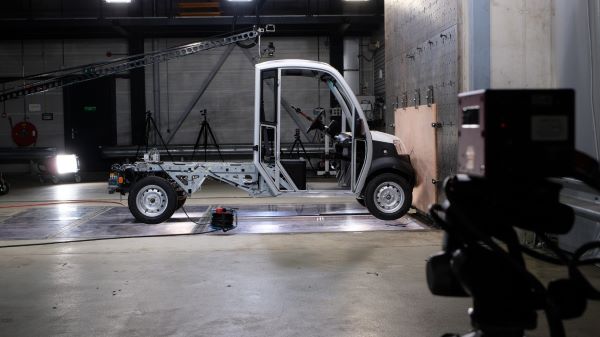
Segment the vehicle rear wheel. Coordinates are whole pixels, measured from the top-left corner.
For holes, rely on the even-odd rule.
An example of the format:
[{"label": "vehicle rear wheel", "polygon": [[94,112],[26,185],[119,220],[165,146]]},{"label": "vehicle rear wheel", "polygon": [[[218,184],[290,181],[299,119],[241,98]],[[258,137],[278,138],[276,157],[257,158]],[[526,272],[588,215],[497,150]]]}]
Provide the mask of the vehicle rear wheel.
[{"label": "vehicle rear wheel", "polygon": [[129,209],[136,219],[141,222],[149,224],[155,224],[160,223],[170,218],[175,211],[177,206],[177,195],[175,190],[171,184],[166,180],[160,177],[154,176],[148,176],[136,182],[130,191],[128,198]]},{"label": "vehicle rear wheel", "polygon": [[375,177],[367,184],[365,192],[365,203],[370,213],[379,219],[386,220],[394,220],[399,218],[407,213],[412,203],[412,190],[410,184],[402,177],[396,174],[390,173],[384,173]]},{"label": "vehicle rear wheel", "polygon": [[177,205],[176,210],[180,209],[185,203],[187,199],[187,197],[183,196],[184,197],[179,196],[177,200]]}]

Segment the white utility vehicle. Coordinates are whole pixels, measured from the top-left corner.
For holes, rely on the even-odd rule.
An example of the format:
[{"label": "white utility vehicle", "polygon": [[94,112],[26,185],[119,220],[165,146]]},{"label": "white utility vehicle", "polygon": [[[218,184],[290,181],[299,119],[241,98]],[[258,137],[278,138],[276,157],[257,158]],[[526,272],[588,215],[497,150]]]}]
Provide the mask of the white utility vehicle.
[{"label": "white utility vehicle", "polygon": [[[255,74],[254,135],[253,162],[177,162],[161,161],[157,151],[144,155],[144,161],[114,166],[109,183],[109,192],[129,193],[128,201],[130,211],[138,221],[146,223],[160,223],[170,218],[174,212],[184,204],[185,200],[198,190],[208,177],[231,185],[246,191],[252,196],[315,195],[319,193],[353,195],[377,218],[387,220],[397,219],[405,214],[411,205],[415,174],[408,155],[403,153],[400,139],[392,135],[369,130],[366,117],[350,87],[339,72],[330,65],[314,61],[289,59],[264,62],[256,65]],[[282,88],[286,83],[281,81],[288,76],[297,76],[313,78],[326,85],[341,107],[340,121],[325,126],[319,117],[315,118],[309,130],[318,129],[333,137],[335,149],[330,158],[338,163],[336,179],[339,188],[323,190],[313,189],[306,181],[306,162],[282,158],[281,144],[282,132]]]}]

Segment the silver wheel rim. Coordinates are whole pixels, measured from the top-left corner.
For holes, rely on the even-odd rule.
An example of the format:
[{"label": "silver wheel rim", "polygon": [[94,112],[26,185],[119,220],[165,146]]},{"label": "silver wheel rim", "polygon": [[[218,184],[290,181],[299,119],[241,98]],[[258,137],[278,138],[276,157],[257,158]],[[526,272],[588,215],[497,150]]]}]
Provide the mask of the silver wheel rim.
[{"label": "silver wheel rim", "polygon": [[400,185],[394,182],[383,182],[375,188],[374,199],[376,208],[380,211],[384,213],[394,213],[401,209],[405,201],[405,197],[404,192]]},{"label": "silver wheel rim", "polygon": [[137,209],[144,215],[150,217],[155,217],[159,216],[164,213],[168,205],[168,199],[166,191],[162,187],[155,185],[146,185],[143,189],[139,191],[137,195],[136,200]]}]

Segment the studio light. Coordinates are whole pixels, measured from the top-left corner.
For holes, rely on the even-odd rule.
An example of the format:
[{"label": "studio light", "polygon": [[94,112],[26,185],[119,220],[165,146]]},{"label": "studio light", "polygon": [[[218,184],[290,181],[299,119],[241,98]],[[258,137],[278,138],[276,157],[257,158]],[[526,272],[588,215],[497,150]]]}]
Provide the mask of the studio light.
[{"label": "studio light", "polygon": [[72,154],[66,155],[56,155],[56,168],[58,174],[77,173],[79,170],[77,156]]}]

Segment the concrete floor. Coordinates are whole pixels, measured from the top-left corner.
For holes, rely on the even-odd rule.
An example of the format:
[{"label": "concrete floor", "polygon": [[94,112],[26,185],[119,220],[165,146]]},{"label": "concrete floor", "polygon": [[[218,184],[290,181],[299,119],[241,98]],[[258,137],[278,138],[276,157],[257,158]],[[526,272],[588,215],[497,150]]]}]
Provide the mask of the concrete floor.
[{"label": "concrete floor", "polygon": [[[471,300],[431,296],[426,286],[424,268],[426,258],[439,249],[442,233],[436,230],[377,230],[321,233],[242,234],[233,232],[223,235],[205,235],[190,237],[129,239],[33,247],[0,249],[0,336],[339,336],[438,336],[446,332],[465,332],[470,328],[466,311]],[[0,201],[1,210],[11,210],[27,204],[68,200],[87,201],[82,206],[118,201],[119,196],[103,194],[100,184],[72,184],[63,186],[27,187],[13,190]],[[210,185],[200,196],[191,200],[191,206],[220,203],[244,205],[265,203],[265,199],[250,199],[236,191]],[[569,336],[597,336],[600,303],[589,303],[585,317],[566,323]],[[545,281],[565,274],[561,268],[529,261],[532,270]],[[273,204],[315,204],[323,201],[276,198],[267,200]],[[539,328],[528,336],[547,336],[545,323],[541,314]],[[595,267],[587,270],[595,285],[600,285],[600,271]],[[351,199],[340,198],[326,202],[351,203]],[[31,241],[0,241],[0,245],[30,242]]]}]

